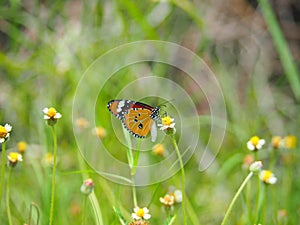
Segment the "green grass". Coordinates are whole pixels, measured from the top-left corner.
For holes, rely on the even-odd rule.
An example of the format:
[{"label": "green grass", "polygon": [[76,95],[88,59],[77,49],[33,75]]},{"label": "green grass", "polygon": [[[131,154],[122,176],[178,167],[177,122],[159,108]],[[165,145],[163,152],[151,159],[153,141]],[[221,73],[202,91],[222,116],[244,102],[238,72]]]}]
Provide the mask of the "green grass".
[{"label": "green grass", "polygon": [[[297,224],[298,220],[300,180],[295,178],[299,171],[299,144],[293,149],[280,148],[276,154],[272,153],[271,140],[273,136],[299,135],[299,111],[300,85],[297,64],[289,49],[289,41],[280,28],[268,1],[259,1],[261,11],[271,37],[266,41],[274,43],[283,71],[278,81],[274,75],[282,72],[273,63],[264,35],[257,32],[239,35],[247,24],[227,13],[226,9],[213,4],[187,0],[157,1],[84,1],[55,1],[35,1],[6,1],[0,11],[0,125],[10,124],[14,127],[5,145],[5,154],[16,151],[18,141],[26,141],[28,145],[22,161],[11,172],[9,193],[7,187],[8,170],[5,155],[0,162],[5,171],[3,178],[0,217],[1,225],[8,225],[7,204],[10,208],[12,224],[38,224],[49,224],[51,198],[54,198],[53,224],[81,224],[85,207],[85,224],[129,224],[135,205],[149,208],[151,216],[148,224],[184,224],[184,214],[188,225],[221,224],[227,211],[226,224],[254,224],[259,217],[261,224]],[[139,100],[154,106],[169,100],[161,109],[175,118],[177,132],[175,136],[180,154],[176,153],[172,141],[159,129],[157,143],[152,143],[148,138],[139,142],[133,137],[124,135],[121,122],[112,116],[106,107],[107,101],[118,98]],[[124,63],[137,55],[143,57],[151,52],[155,55],[163,54],[165,49],[133,49],[134,52],[122,52],[114,58],[108,57],[112,50],[131,42],[151,39],[177,43],[189,49],[204,60],[208,67],[196,72],[202,88],[185,71],[162,62],[144,61],[132,64],[122,68],[114,68],[116,62]],[[234,199],[236,193],[249,171],[243,167],[243,159],[250,153],[245,143],[254,135],[266,139],[265,147],[256,155],[264,164],[264,169],[272,169],[278,180],[277,184],[259,187],[256,173]],[[57,164],[55,182],[55,195],[51,197],[52,167],[45,159],[46,154],[53,151],[53,140],[50,127],[44,122],[42,108],[54,106],[63,116],[55,126],[57,138]],[[203,78],[207,68],[213,71],[222,91],[226,108],[226,118],[217,118],[212,121],[210,107],[215,104],[220,107],[220,99],[213,95],[218,90]],[[184,209],[177,203],[170,212],[161,204],[159,198],[165,196],[171,187],[181,189],[183,179],[185,188]],[[94,192],[86,199],[79,189],[86,178],[92,178],[95,183]],[[220,134],[211,137],[211,127],[223,128],[225,119],[227,123],[222,146],[218,148]],[[188,69],[196,59],[176,55],[177,51],[173,51],[171,56]],[[151,148],[160,141],[165,145],[165,157],[154,155]],[[196,150],[192,153],[191,143],[195,135],[195,121],[199,121]],[[95,126],[101,126],[107,132],[100,140],[93,132]],[[79,117],[85,117],[88,123],[85,128],[78,128],[76,121]],[[193,102],[192,108],[180,93],[179,86]],[[142,83],[146,79],[161,78],[160,83]],[[184,180],[178,158],[181,153],[184,164]],[[83,76],[90,76],[84,85],[79,85]],[[209,102],[204,90],[209,90],[213,102]],[[212,164],[203,171],[198,170],[211,160]],[[106,52],[107,61],[99,67],[102,57]],[[176,90],[167,81],[172,81],[179,85]],[[233,20],[236,31],[226,24]],[[128,159],[135,165],[133,171],[128,165]],[[207,158],[202,159],[208,142]],[[132,182],[141,184],[135,188],[130,187]],[[150,170],[143,170],[143,165],[152,166]],[[171,175],[158,179],[170,170]]]}]

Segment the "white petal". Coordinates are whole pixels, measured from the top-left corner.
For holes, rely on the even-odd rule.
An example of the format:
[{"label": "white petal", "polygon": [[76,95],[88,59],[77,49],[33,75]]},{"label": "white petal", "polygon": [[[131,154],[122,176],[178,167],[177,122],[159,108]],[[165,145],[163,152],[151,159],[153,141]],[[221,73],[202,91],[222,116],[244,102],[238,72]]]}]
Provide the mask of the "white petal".
[{"label": "white petal", "polygon": [[0,138],[0,143],[2,143],[6,140],[4,138]]},{"label": "white petal", "polygon": [[137,220],[141,218],[134,213],[132,213],[132,218]]},{"label": "white petal", "polygon": [[43,111],[46,115],[47,114],[49,110],[48,108],[44,108]]},{"label": "white petal", "polygon": [[255,147],[250,140],[249,142],[248,140],[247,144],[247,148],[252,151],[256,148]]},{"label": "white petal", "polygon": [[275,184],[277,182],[277,178],[273,176],[274,177],[270,177],[268,181],[268,183],[273,184]]},{"label": "white petal", "polygon": [[53,117],[56,119],[58,119],[62,117],[63,116],[59,113],[55,113],[57,114]]},{"label": "white petal", "polygon": [[171,120],[172,123],[174,120],[174,118],[169,119]]},{"label": "white petal", "polygon": [[46,115],[44,115],[44,119],[48,120],[49,118],[50,120],[50,117]]},{"label": "white petal", "polygon": [[263,145],[265,144],[265,140],[264,139],[260,139],[258,143],[258,144],[262,146]]},{"label": "white petal", "polygon": [[10,136],[10,133],[6,133],[8,134],[4,137],[7,138]]},{"label": "white petal", "polygon": [[22,155],[20,153],[18,156],[18,161],[23,161]]},{"label": "white petal", "polygon": [[161,127],[165,125],[159,124],[156,126]]},{"label": "white petal", "polygon": [[135,214],[137,211],[138,213],[139,207],[135,207],[134,210]]},{"label": "white petal", "polygon": [[161,127],[160,130],[162,130],[162,131],[168,128],[166,127]]},{"label": "white petal", "polygon": [[173,123],[168,127],[173,128],[175,127],[175,123]]},{"label": "white petal", "polygon": [[149,211],[147,207],[144,207],[143,210],[145,214],[149,213]]},{"label": "white petal", "polygon": [[12,130],[12,126],[8,124],[4,124],[6,125],[4,126],[7,132],[10,132]]},{"label": "white petal", "polygon": [[146,220],[150,219],[151,217],[151,215],[149,214],[144,214],[144,217],[142,217]]},{"label": "white petal", "polygon": [[182,201],[182,191],[180,190],[175,190],[174,193],[175,199],[177,203],[183,202]]}]

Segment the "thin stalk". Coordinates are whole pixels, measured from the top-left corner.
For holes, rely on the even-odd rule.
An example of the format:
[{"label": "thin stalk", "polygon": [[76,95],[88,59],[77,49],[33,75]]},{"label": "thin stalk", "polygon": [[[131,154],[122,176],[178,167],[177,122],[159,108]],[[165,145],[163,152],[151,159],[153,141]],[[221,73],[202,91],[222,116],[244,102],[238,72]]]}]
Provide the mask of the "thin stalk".
[{"label": "thin stalk", "polygon": [[51,126],[52,130],[53,142],[53,163],[52,180],[52,184],[51,199],[50,214],[49,221],[49,225],[52,225],[53,223],[54,206],[55,192],[55,186],[56,170],[57,146],[57,142],[56,131],[54,126]]},{"label": "thin stalk", "polygon": [[288,80],[290,84],[291,88],[294,93],[295,97],[299,102],[300,98],[300,84],[299,73],[297,69],[297,66],[293,58],[287,43],[278,23],[273,11],[270,5],[269,0],[258,0],[259,4],[262,11],[263,16],[265,20],[269,31],[271,35],[276,49],[281,62],[286,74]]},{"label": "thin stalk", "polygon": [[250,172],[241,185],[233,198],[228,208],[221,224],[221,225],[225,225],[231,211],[237,199],[244,188],[245,186],[248,182],[252,176],[253,174],[253,172]]},{"label": "thin stalk", "polygon": [[139,157],[140,153],[141,145],[141,139],[138,139],[137,144],[136,151],[134,155],[133,166],[131,172],[132,177],[134,174],[135,176],[137,166],[138,164]]},{"label": "thin stalk", "polygon": [[134,207],[137,207],[138,206],[137,201],[137,197],[135,185],[135,180],[133,176],[132,178],[132,183],[133,181],[132,187],[132,191],[133,199]]},{"label": "thin stalk", "polygon": [[84,196],[83,209],[82,221],[82,225],[85,225],[86,221],[86,215],[87,201],[87,196]]},{"label": "thin stalk", "polygon": [[10,184],[12,169],[10,166],[7,180],[6,195],[6,202],[7,214],[9,225],[12,225],[13,224],[12,221],[10,206]]},{"label": "thin stalk", "polygon": [[174,135],[171,135],[171,140],[173,144],[178,157],[178,158],[180,164],[181,172],[182,192],[182,209],[183,215],[184,225],[187,225],[186,213],[185,208],[185,177],[184,166],[183,164],[181,155],[176,142],[175,137]]},{"label": "thin stalk", "polygon": [[[89,201],[91,205],[92,209],[94,213],[95,224],[100,225],[104,225],[101,211],[100,206],[94,191],[89,195]],[[80,167],[81,169],[82,167],[83,171],[89,171],[87,170],[86,169],[86,165],[85,165],[83,160],[81,156],[78,151],[78,154],[77,154]],[[82,175],[83,181],[89,178],[88,177],[88,176],[83,173],[81,173]]]},{"label": "thin stalk", "polygon": [[30,208],[28,221],[28,225],[31,225],[32,208],[34,207],[36,209],[37,213],[37,218],[36,225],[40,224],[39,223],[40,216],[40,212],[38,207],[36,203],[32,202],[30,205]]},{"label": "thin stalk", "polygon": [[259,198],[258,206],[257,217],[256,224],[262,224],[263,222],[264,207],[265,203],[264,205],[265,195],[265,184],[261,185],[261,188]]},{"label": "thin stalk", "polygon": [[5,173],[5,167],[6,151],[6,145],[4,141],[2,144],[2,154],[1,159],[2,157],[1,162],[2,160],[1,165],[1,173],[0,188],[0,205],[1,207],[1,202],[3,190],[4,177]]},{"label": "thin stalk", "polygon": [[258,185],[257,196],[255,210],[254,220],[255,218],[254,222],[256,222],[258,220],[259,210],[260,205],[258,204],[260,204],[261,188],[261,183],[262,183],[260,179],[258,177]]}]

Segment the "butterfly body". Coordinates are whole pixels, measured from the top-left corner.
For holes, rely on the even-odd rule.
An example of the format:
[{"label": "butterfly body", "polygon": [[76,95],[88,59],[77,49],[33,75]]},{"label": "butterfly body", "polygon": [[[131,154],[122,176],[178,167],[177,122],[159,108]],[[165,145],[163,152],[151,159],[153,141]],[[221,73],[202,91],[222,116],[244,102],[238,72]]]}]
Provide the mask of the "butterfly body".
[{"label": "butterfly body", "polygon": [[159,119],[159,114],[160,106],[156,107],[153,107],[144,103],[132,101],[133,100],[110,100],[107,106],[110,112],[114,115],[121,120],[124,126],[134,137],[141,138],[145,138],[153,126],[155,126],[155,121]]}]

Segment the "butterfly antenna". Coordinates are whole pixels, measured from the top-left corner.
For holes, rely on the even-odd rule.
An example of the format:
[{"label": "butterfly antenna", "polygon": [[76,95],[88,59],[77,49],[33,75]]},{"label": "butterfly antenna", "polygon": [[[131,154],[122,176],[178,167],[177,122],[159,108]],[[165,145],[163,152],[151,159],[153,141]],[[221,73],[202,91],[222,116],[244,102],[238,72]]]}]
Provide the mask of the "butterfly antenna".
[{"label": "butterfly antenna", "polygon": [[173,99],[165,101],[158,106],[160,107],[162,106],[166,107],[166,104],[164,103],[170,103],[171,101],[175,101],[175,99]]}]

